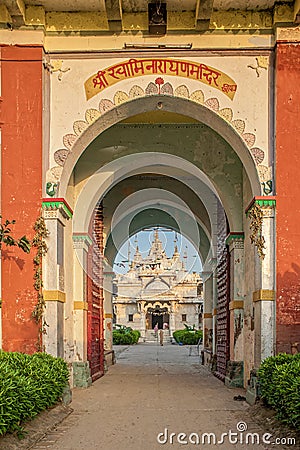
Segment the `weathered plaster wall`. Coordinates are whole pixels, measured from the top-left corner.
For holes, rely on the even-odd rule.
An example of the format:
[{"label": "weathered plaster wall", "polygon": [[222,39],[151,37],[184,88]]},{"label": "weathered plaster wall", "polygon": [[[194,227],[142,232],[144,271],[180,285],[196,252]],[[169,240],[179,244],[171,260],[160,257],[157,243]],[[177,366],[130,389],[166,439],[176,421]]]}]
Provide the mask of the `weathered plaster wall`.
[{"label": "weathered plaster wall", "polygon": [[[3,100],[2,149],[2,188],[1,197],[2,209],[1,213],[4,219],[15,219],[14,236],[19,237],[25,234],[30,238],[34,237],[33,225],[40,212],[42,191],[42,97],[43,93],[42,78],[42,64],[43,52],[41,47],[23,47],[11,46],[1,48],[2,59],[1,74],[2,96]],[[33,262],[34,250],[28,255],[19,250],[12,248],[2,250],[2,291],[3,305],[2,309],[3,331],[3,349],[8,350],[21,351],[30,353],[35,351],[38,338],[38,327],[32,319],[31,314],[37,301],[37,296],[33,286]]]},{"label": "weathered plaster wall", "polygon": [[300,146],[300,123],[299,119],[300,111],[300,34],[298,29],[298,43],[291,44],[283,42],[277,42],[276,67],[276,169],[277,177],[276,181],[277,201],[276,207],[277,215],[277,236],[276,240],[277,252],[277,351],[291,352],[291,343],[300,341],[300,249],[300,230],[299,226],[300,214],[299,204],[300,190],[299,178]]}]

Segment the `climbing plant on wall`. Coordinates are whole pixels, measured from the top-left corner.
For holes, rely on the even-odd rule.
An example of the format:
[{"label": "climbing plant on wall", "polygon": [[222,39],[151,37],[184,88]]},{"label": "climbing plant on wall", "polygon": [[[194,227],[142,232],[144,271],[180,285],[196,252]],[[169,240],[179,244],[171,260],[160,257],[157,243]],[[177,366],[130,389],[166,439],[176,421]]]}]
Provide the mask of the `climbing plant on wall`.
[{"label": "climbing plant on wall", "polygon": [[32,317],[35,319],[36,323],[40,324],[39,336],[38,345],[37,344],[38,350],[42,350],[42,335],[46,334],[46,330],[47,324],[43,316],[44,311],[45,307],[45,301],[43,293],[42,268],[42,260],[43,256],[47,253],[48,248],[45,239],[49,234],[43,217],[40,215],[36,221],[34,225],[35,234],[31,245],[37,249],[36,255],[33,260],[34,266],[34,288],[37,292],[37,303],[32,313]]},{"label": "climbing plant on wall", "polygon": [[[2,249],[2,245],[4,244],[9,247],[10,246],[16,246],[22,249],[25,253],[29,253],[31,245],[29,240],[28,239],[25,235],[18,239],[15,239],[12,235],[11,227],[10,226],[15,224],[16,222],[15,220],[9,221],[10,220],[5,220],[5,222],[1,222],[0,227],[0,250]],[[2,217],[0,214],[0,219],[1,221]]]},{"label": "climbing plant on wall", "polygon": [[265,248],[265,239],[262,234],[263,218],[263,212],[261,207],[255,203],[251,207],[248,212],[248,218],[251,220],[250,227],[251,232],[250,237],[251,242],[256,246],[258,254],[261,260],[263,260],[265,256],[264,250]]},{"label": "climbing plant on wall", "polygon": [[[30,252],[31,245],[29,240],[28,239],[25,235],[18,239],[15,239],[12,235],[11,225],[13,225],[17,222],[14,220],[10,221],[6,219],[3,223],[1,214],[0,217],[0,251],[2,250],[3,244],[8,247],[15,246],[19,247],[21,249],[26,253]],[[0,302],[0,307],[1,305],[1,300]]]}]

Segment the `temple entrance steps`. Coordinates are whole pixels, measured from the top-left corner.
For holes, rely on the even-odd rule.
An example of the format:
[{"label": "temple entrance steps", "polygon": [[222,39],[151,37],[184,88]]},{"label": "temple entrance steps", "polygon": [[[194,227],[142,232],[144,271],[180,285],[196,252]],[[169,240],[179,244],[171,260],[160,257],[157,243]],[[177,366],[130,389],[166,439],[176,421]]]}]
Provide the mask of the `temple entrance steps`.
[{"label": "temple entrance steps", "polygon": [[[153,330],[146,330],[145,335],[144,342],[147,343],[155,343],[159,341],[159,333],[160,329],[156,334]],[[172,341],[171,335],[170,334],[170,330],[163,330],[164,335],[164,339],[163,342],[166,343],[171,343]]]}]

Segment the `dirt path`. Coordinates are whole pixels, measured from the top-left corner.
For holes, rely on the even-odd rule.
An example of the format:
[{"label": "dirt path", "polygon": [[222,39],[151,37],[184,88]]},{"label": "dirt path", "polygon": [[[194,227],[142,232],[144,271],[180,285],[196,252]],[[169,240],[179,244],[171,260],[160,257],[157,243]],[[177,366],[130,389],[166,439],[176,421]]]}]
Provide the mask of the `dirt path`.
[{"label": "dirt path", "polygon": [[[147,344],[140,344],[124,350],[118,354],[117,364],[109,369],[108,373],[102,378],[94,383],[88,390],[78,390],[73,393],[72,414],[36,445],[31,448],[37,450],[48,448],[52,450],[141,450],[210,448],[231,449],[282,449],[282,447],[273,443],[273,438],[251,418],[251,408],[244,402],[234,401],[233,397],[244,392],[236,389],[228,389],[199,363],[199,357],[195,355],[189,356],[187,348],[173,345],[160,346]],[[247,433],[249,443],[246,442]]]}]

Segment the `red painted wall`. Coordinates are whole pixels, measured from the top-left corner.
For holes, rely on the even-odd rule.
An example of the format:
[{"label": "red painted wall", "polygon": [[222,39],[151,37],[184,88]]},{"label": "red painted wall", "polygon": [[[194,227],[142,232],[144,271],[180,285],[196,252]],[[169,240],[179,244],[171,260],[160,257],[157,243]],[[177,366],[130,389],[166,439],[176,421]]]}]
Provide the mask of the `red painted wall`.
[{"label": "red painted wall", "polygon": [[276,206],[277,216],[277,316],[276,336],[277,340],[277,352],[284,351],[290,353],[292,343],[299,342],[298,348],[300,352],[300,185],[299,181],[300,173],[300,44],[277,43],[276,60],[276,186],[277,202]]},{"label": "red painted wall", "polygon": [[[33,225],[40,212],[42,192],[42,47],[32,47],[5,46],[1,48],[2,120],[2,180],[1,191],[2,215],[3,219],[15,219],[16,223],[13,229],[14,236],[18,238],[25,234],[31,239],[34,234]],[[33,287],[33,264],[34,250],[28,255],[13,247],[8,249],[4,247],[2,253],[2,310],[3,350],[18,351],[31,353],[35,351],[38,338],[38,326],[30,317],[37,300],[35,291]]]}]

